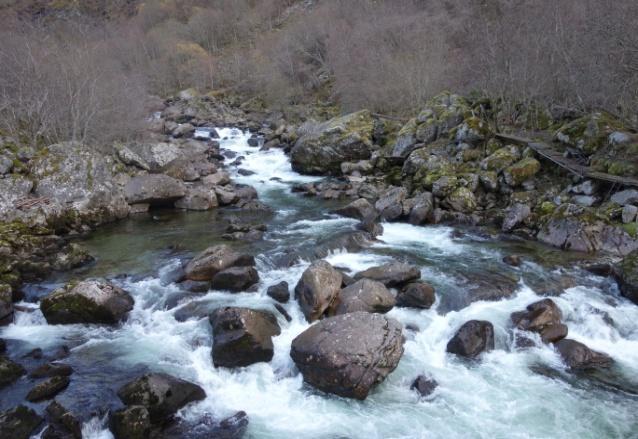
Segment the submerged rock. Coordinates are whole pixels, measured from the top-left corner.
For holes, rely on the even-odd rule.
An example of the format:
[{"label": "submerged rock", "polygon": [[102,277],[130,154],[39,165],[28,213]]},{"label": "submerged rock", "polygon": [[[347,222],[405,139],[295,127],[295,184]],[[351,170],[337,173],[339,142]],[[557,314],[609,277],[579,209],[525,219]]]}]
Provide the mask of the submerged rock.
[{"label": "submerged rock", "polygon": [[134,405],[111,413],[109,421],[109,426],[112,433],[116,439],[149,439],[151,435],[152,426],[149,413],[146,407],[139,405]]},{"label": "submerged rock", "polygon": [[272,337],[280,334],[281,330],[274,315],[265,311],[254,310],[246,308],[227,307],[215,310],[209,317],[213,332],[213,347],[212,352],[213,362],[216,367],[244,367],[259,362],[268,362],[272,359],[274,351]]},{"label": "submerged rock", "polygon": [[378,281],[389,287],[395,287],[404,285],[421,277],[420,271],[418,267],[404,263],[392,262],[380,266],[376,266],[355,274],[354,278],[358,280],[366,278]]},{"label": "submerged rock", "polygon": [[453,338],[448,342],[446,350],[450,353],[469,358],[474,358],[483,352],[494,349],[494,332],[493,325],[489,322],[485,321],[471,320],[462,325]]},{"label": "submerged rock", "polygon": [[204,391],[200,386],[163,373],[150,373],[131,382],[119,389],[117,393],[120,399],[128,406],[142,406],[148,411],[151,423],[156,424],[163,424],[180,409],[191,402],[203,400],[206,396]]},{"label": "submerged rock", "polygon": [[180,420],[162,431],[162,439],[240,439],[245,436],[249,421],[246,412],[240,411],[231,416],[220,421],[213,419],[209,414],[193,422],[189,422],[183,419]]},{"label": "submerged rock", "polygon": [[293,340],[290,355],[302,374],[305,382],[323,391],[350,398],[365,399],[373,387],[381,382],[396,368],[403,353],[403,340],[401,326],[398,322],[382,315],[363,312],[355,312],[325,319],[310,327]]},{"label": "submerged rock", "polygon": [[210,281],[218,273],[229,268],[237,266],[255,266],[255,261],[253,256],[239,253],[227,245],[216,245],[208,248],[194,257],[185,267],[186,278],[195,281]]},{"label": "submerged rock", "polygon": [[1,437],[9,439],[29,439],[31,436],[42,422],[43,418],[38,415],[33,409],[20,405],[12,409],[0,413],[0,429]]},{"label": "submerged rock", "polygon": [[127,292],[112,284],[101,280],[86,280],[78,283],[72,282],[61,288],[56,290],[41,300],[40,309],[49,324],[101,323],[106,324],[113,324],[117,323],[126,317],[129,311],[133,308],[134,300]]},{"label": "submerged rock", "polygon": [[410,389],[418,392],[421,397],[426,397],[433,393],[437,386],[438,388],[438,383],[433,379],[424,375],[419,375],[411,385]]},{"label": "submerged rock", "polygon": [[31,402],[37,402],[53,398],[56,395],[68,387],[70,380],[67,376],[55,376],[38,384],[31,389],[25,398]]},{"label": "submerged rock", "polygon": [[12,383],[26,373],[25,369],[20,365],[12,361],[8,358],[0,355],[0,389]]},{"label": "submerged rock", "polygon": [[305,270],[295,288],[295,296],[298,301],[304,315],[309,322],[317,320],[333,305],[341,289],[342,281],[342,274],[331,266],[329,263],[323,260],[318,260],[313,263]]},{"label": "submerged rock", "polygon": [[592,350],[585,345],[572,339],[563,339],[553,344],[570,370],[579,371],[610,367],[614,362],[608,355]]},{"label": "submerged rock", "polygon": [[343,314],[361,311],[373,313],[385,313],[391,310],[395,304],[395,298],[382,283],[368,279],[362,279],[341,290],[338,297],[338,303],[335,314]]}]

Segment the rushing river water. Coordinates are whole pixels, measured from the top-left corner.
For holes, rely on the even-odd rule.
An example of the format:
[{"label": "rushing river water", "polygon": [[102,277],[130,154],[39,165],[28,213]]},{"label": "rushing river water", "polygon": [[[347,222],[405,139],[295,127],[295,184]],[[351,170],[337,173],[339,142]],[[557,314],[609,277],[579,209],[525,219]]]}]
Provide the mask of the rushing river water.
[{"label": "rushing river water", "polygon": [[[223,129],[221,147],[246,157],[240,167],[255,173],[245,177],[232,170],[234,181],[253,185],[274,214],[255,216],[225,210],[203,213],[155,212],[102,228],[83,242],[98,259],[93,266],[28,287],[24,307],[38,308],[35,300],[72,276],[104,276],[116,279],[136,300],[128,321],[117,327],[85,325],[48,326],[39,310],[18,313],[16,323],[0,331],[13,355],[20,356],[38,346],[47,354],[66,344],[72,351],[65,361],[75,367],[70,387],[56,398],[71,410],[94,414],[83,430],[86,438],[110,438],[103,409],[117,403],[116,389],[147,370],[162,371],[196,382],[206,390],[207,399],[182,411],[184,418],[197,419],[207,413],[223,418],[243,409],[249,417],[248,438],[585,438],[638,437],[638,307],[620,296],[612,281],[588,274],[570,262],[570,255],[531,244],[498,240],[480,231],[462,231],[440,226],[417,227],[400,223],[384,224],[384,234],[371,247],[355,253],[334,250],[326,260],[353,273],[395,258],[420,265],[423,277],[436,287],[437,303],[429,310],[395,308],[387,314],[411,329],[405,329],[405,353],[397,369],[363,402],[328,396],[305,386],[289,355],[291,340],[309,326],[294,299],[284,306],[293,319],[288,323],[274,308],[274,302],[265,294],[268,286],[286,279],[292,289],[309,262],[288,264],[292,254],[309,255],[329,241],[356,228],[356,221],[329,214],[335,203],[291,193],[291,184],[316,180],[293,173],[287,157],[280,150],[260,151],[247,145],[247,135],[235,130]],[[231,294],[214,290],[206,294],[184,293],[170,276],[183,258],[218,242],[229,220],[241,214],[241,218],[269,225],[263,242],[239,245],[256,256],[261,281],[257,293]],[[607,376],[576,377],[567,372],[557,353],[548,345],[525,350],[514,350],[508,316],[540,298],[539,294],[564,277],[571,279],[570,289],[553,298],[562,311],[571,337],[611,356],[617,364]],[[274,339],[275,351],[273,361],[235,370],[213,367],[211,359],[212,336],[206,313],[225,304],[272,310],[278,317],[283,333]],[[461,324],[470,319],[489,320],[495,327],[496,349],[469,363],[446,353],[446,344]],[[476,278],[484,279],[520,278],[516,294],[500,301],[478,301],[467,305],[466,288]],[[420,373],[430,375],[440,384],[433,395],[422,401],[409,386]],[[0,396],[0,410],[21,402],[30,386],[25,379]],[[500,261],[510,253],[524,254],[525,264],[513,269]]]}]

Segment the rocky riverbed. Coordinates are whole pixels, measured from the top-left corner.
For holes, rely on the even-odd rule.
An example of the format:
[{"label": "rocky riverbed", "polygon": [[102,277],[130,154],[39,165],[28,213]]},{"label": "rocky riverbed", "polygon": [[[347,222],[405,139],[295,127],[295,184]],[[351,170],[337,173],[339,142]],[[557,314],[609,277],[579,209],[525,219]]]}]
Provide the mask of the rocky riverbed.
[{"label": "rocky riverbed", "polygon": [[[638,200],[631,189],[609,195],[594,181],[573,181],[524,148],[495,141],[486,104],[447,94],[437,97],[414,119],[403,125],[364,111],[317,122],[304,117],[239,109],[189,92],[169,102],[150,120],[148,139],[102,151],[70,143],[31,151],[15,144],[5,150],[12,163],[1,180],[1,278],[0,427],[14,437],[146,438],[151,437],[484,437],[631,437],[638,427],[634,411],[638,398],[638,311],[633,206]],[[594,115],[579,132],[576,117],[557,128],[557,141],[583,149],[598,167],[604,151],[635,141],[632,133]],[[211,139],[194,139],[203,127],[210,128]]]}]

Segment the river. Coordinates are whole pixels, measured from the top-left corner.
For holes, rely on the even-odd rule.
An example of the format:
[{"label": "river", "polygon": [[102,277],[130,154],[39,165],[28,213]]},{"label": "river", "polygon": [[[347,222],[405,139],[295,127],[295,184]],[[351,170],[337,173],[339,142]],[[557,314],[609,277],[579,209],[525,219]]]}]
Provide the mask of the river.
[{"label": "river", "polygon": [[[66,344],[72,350],[65,362],[74,367],[71,386],[56,398],[69,409],[94,415],[82,428],[85,438],[112,438],[106,426],[105,408],[117,402],[116,389],[147,370],[163,371],[197,383],[205,389],[208,398],[181,411],[185,419],[197,419],[208,413],[220,418],[245,410],[250,420],[247,438],[616,438],[638,437],[638,307],[620,296],[614,283],[578,268],[577,256],[529,243],[503,240],[488,231],[437,226],[418,227],[402,223],[384,224],[384,232],[372,246],[356,252],[333,250],[326,260],[353,273],[396,258],[419,265],[423,278],[436,287],[437,301],[430,310],[395,308],[387,314],[404,324],[405,352],[397,369],[362,402],[322,394],[304,384],[289,355],[291,340],[309,326],[294,299],[284,306],[293,320],[288,323],[274,308],[274,302],[266,294],[267,287],[285,279],[293,288],[315,251],[356,228],[356,221],[330,214],[338,202],[306,197],[291,191],[292,184],[319,180],[292,172],[287,156],[279,149],[264,151],[248,146],[248,134],[232,129],[220,129],[222,148],[246,157],[240,167],[255,174],[241,176],[235,168],[230,169],[234,181],[255,186],[261,200],[273,209],[273,215],[251,215],[224,209],[202,213],[181,213],[160,210],[101,228],[81,241],[98,260],[93,265],[28,286],[23,307],[37,308],[37,299],[73,276],[103,276],[116,279],[136,300],[127,322],[115,327],[91,325],[47,325],[40,311],[18,312],[16,322],[0,330],[0,337],[7,339],[11,355],[21,356],[38,346],[47,354]],[[262,242],[237,244],[256,256],[260,280],[258,292],[235,294],[213,291],[203,294],[184,293],[172,280],[172,274],[183,259],[218,242],[229,220],[263,222],[269,227]],[[569,330],[569,337],[611,356],[616,364],[608,376],[574,377],[567,370],[550,344],[524,350],[514,349],[509,315],[524,308],[565,278],[571,280],[564,293],[553,297]],[[274,339],[275,351],[273,361],[235,370],[213,367],[211,359],[212,336],[206,313],[224,304],[271,310],[277,316],[283,333]],[[446,344],[461,324],[470,319],[488,320],[494,324],[496,349],[483,355],[480,361],[468,362],[446,353]],[[515,295],[496,301],[478,301],[468,304],[467,288],[475,278],[489,280],[503,278],[518,280]],[[420,373],[432,376],[439,384],[433,395],[422,400],[409,386]],[[21,402],[30,387],[24,378],[1,396],[0,410]],[[523,254],[523,265],[517,269],[502,263],[503,255]],[[294,255],[306,256],[302,261],[291,264]]]}]

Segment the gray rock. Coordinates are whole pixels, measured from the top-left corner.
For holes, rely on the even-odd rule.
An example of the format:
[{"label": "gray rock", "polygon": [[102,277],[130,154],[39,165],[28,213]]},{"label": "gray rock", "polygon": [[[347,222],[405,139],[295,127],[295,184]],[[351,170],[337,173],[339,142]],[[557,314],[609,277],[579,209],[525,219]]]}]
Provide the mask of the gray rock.
[{"label": "gray rock", "polygon": [[423,192],[414,198],[414,202],[409,214],[409,223],[416,225],[420,225],[429,222],[431,219],[433,212],[434,203],[432,194],[428,192]]},{"label": "gray rock", "polygon": [[581,183],[570,188],[570,192],[577,194],[587,195],[590,196],[595,194],[598,190],[598,186],[596,182],[592,180],[586,180]]},{"label": "gray rock", "polygon": [[137,167],[146,171],[150,171],[150,167],[138,154],[134,152],[130,149],[128,147],[124,146],[117,151],[117,155],[124,164]]},{"label": "gray rock", "polygon": [[0,356],[0,389],[7,386],[15,381],[19,378],[26,373],[25,369],[20,365],[12,361],[8,358],[4,356]]},{"label": "gray rock", "polygon": [[216,171],[218,172],[208,175],[202,179],[203,184],[209,187],[222,186],[230,183],[230,175],[225,171]]},{"label": "gray rock", "polygon": [[589,195],[577,195],[572,197],[572,201],[576,204],[581,206],[590,207],[599,202],[599,201],[598,197]]},{"label": "gray rock", "polygon": [[207,396],[200,386],[163,373],[150,373],[130,382],[118,390],[117,394],[124,404],[128,406],[142,406],[148,410],[151,423],[156,424],[163,424],[181,408],[192,402],[202,400]]},{"label": "gray rock", "polygon": [[288,302],[289,298],[290,298],[289,287],[288,283],[285,280],[279,283],[268,287],[267,291],[267,295],[277,301],[277,302],[284,303]]},{"label": "gray rock", "polygon": [[68,376],[54,376],[38,384],[31,389],[26,396],[26,400],[30,402],[38,402],[50,399],[68,387],[70,380]]},{"label": "gray rock", "polygon": [[239,292],[244,291],[259,282],[259,276],[257,270],[251,266],[240,266],[236,267],[231,267],[219,272],[213,276],[211,286],[213,289],[228,290],[234,292]]},{"label": "gray rock", "polygon": [[544,343],[555,342],[567,336],[567,327],[561,321],[562,315],[560,310],[556,304],[550,299],[545,299],[533,303],[527,306],[526,311],[516,312],[511,314],[511,320],[515,327],[521,330],[535,332],[539,334]]},{"label": "gray rock", "polygon": [[13,168],[13,160],[9,157],[2,155],[4,156],[0,156],[0,175],[4,175],[10,173]]},{"label": "gray rock", "polygon": [[0,413],[0,430],[3,438],[12,439],[29,439],[43,421],[43,418],[38,415],[33,409],[20,405],[12,409]]},{"label": "gray rock", "polygon": [[178,124],[178,125],[172,132],[173,137],[177,138],[184,137],[191,135],[195,130],[194,126],[188,123],[183,123],[185,124]]},{"label": "gray rock", "polygon": [[421,397],[426,397],[433,393],[436,388],[438,384],[434,379],[427,377],[423,375],[419,375],[412,384],[410,388],[418,392]]},{"label": "gray rock", "polygon": [[553,344],[570,370],[577,371],[605,368],[609,368],[613,364],[613,360],[605,354],[592,350],[582,343],[569,339],[563,339]]},{"label": "gray rock", "polygon": [[617,280],[622,295],[638,305],[638,249],[625,256],[618,266]]},{"label": "gray rock", "polygon": [[404,307],[422,309],[429,309],[434,303],[436,299],[434,287],[424,282],[415,282],[408,284],[397,293],[396,302],[397,306]]},{"label": "gray rock", "polygon": [[130,180],[125,188],[125,193],[126,201],[130,204],[147,203],[152,205],[171,204],[186,195],[186,187],[182,182],[166,175],[160,174],[151,174],[134,177]]},{"label": "gray rock", "polygon": [[365,399],[374,386],[380,383],[396,368],[403,353],[403,339],[401,325],[396,321],[382,315],[363,312],[355,312],[325,319],[312,326],[295,338],[292,343],[290,355],[302,374],[305,382],[323,391],[350,398]]},{"label": "gray rock", "polygon": [[415,266],[403,263],[394,262],[383,265],[372,267],[357,274],[353,277],[357,280],[366,278],[381,282],[388,287],[395,287],[404,285],[421,277],[420,270]]},{"label": "gray rock", "polygon": [[403,213],[403,208],[402,204],[407,196],[407,191],[402,187],[392,187],[381,195],[379,199],[375,204],[375,208],[379,213],[380,217],[388,221],[398,219]]},{"label": "gray rock", "polygon": [[291,164],[295,171],[307,174],[339,174],[341,163],[369,159],[372,154],[374,122],[369,111],[364,110],[358,112],[335,118],[321,124],[306,124],[298,129],[299,137],[291,151]]},{"label": "gray rock", "polygon": [[338,303],[335,314],[345,314],[360,311],[374,313],[385,313],[391,310],[394,306],[396,301],[394,297],[382,283],[368,279],[362,279],[341,290],[338,297]]},{"label": "gray rock", "polygon": [[237,266],[255,266],[255,259],[250,255],[242,254],[225,245],[216,245],[208,248],[194,257],[185,267],[186,278],[195,281],[210,281],[218,273],[226,269]]},{"label": "gray rock", "polygon": [[364,198],[360,198],[341,208],[335,210],[335,213],[346,217],[358,219],[364,221],[374,220],[377,216],[377,212],[375,208],[369,201]]},{"label": "gray rock", "polygon": [[176,201],[174,206],[179,209],[202,211],[209,210],[218,206],[217,194],[211,189],[201,186],[187,188],[187,191],[185,196]]},{"label": "gray rock", "polygon": [[623,207],[622,214],[622,223],[627,224],[635,221],[638,214],[638,207],[635,206],[630,204],[628,204]]},{"label": "gray rock", "polygon": [[77,283],[72,282],[54,291],[41,300],[40,308],[45,318],[49,324],[102,323],[107,324],[113,324],[117,323],[126,317],[129,311],[133,308],[134,300],[127,292],[114,285],[102,280],[88,280]]},{"label": "gray rock", "polygon": [[152,426],[149,412],[146,407],[139,405],[134,405],[111,413],[109,421],[109,429],[116,439],[147,439],[151,437]]},{"label": "gray rock", "polygon": [[502,231],[508,232],[512,230],[521,224],[528,218],[531,213],[531,210],[529,206],[525,204],[517,203],[507,209],[505,215],[502,226]]},{"label": "gray rock", "polygon": [[312,263],[304,272],[301,278],[295,288],[295,296],[298,301],[304,315],[310,323],[321,318],[324,314],[335,302],[341,289],[342,281],[342,274],[336,270],[327,262],[323,260],[319,260]]},{"label": "gray rock", "polygon": [[213,346],[212,353],[213,361],[216,367],[244,367],[259,362],[267,362],[272,359],[274,350],[271,337],[279,335],[281,331],[274,315],[268,312],[236,307],[227,307],[215,310],[209,318],[213,331]]},{"label": "gray rock", "polygon": [[611,201],[612,201],[622,206],[629,204],[638,204],[638,190],[634,189],[629,189],[617,192],[611,196]]},{"label": "gray rock", "polygon": [[446,350],[450,353],[469,358],[474,358],[483,352],[494,349],[494,331],[493,326],[490,322],[484,321],[471,320],[462,325],[453,338],[448,342]]}]

